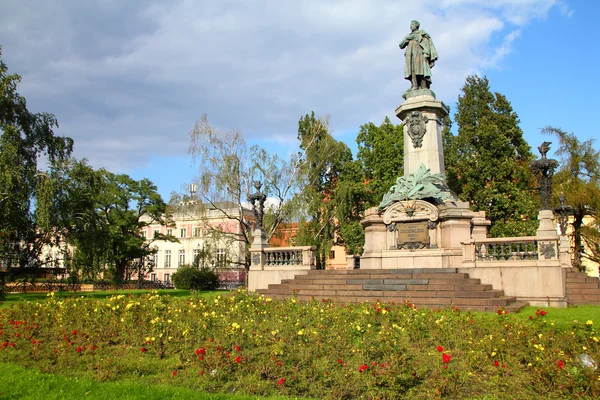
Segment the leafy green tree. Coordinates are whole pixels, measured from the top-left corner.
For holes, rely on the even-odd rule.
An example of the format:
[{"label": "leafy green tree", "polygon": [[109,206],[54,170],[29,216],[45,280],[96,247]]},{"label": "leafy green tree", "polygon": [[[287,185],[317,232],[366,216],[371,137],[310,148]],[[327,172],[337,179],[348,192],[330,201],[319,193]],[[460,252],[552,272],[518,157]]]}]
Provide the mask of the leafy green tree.
[{"label": "leafy green tree", "polygon": [[39,266],[42,261],[40,257],[43,247],[55,239],[54,233],[46,222],[53,206],[50,196],[45,193],[47,186],[43,184],[46,171],[42,171],[39,165],[41,159],[45,159],[48,166],[47,171],[51,171],[61,162],[69,158],[73,145],[72,138],[54,136],[53,129],[57,127],[57,121],[51,113],[31,113],[27,108],[26,99],[17,92],[17,86],[21,79],[19,75],[8,73],[8,68],[0,57],[0,126],[2,133],[0,140],[0,262],[6,266],[17,268]]},{"label": "leafy green tree", "polygon": [[300,203],[304,205],[304,217],[294,242],[300,245],[311,245],[316,247],[316,260],[317,268],[324,268],[329,251],[335,240],[339,222],[335,217],[335,192],[338,185],[341,172],[347,164],[352,161],[352,155],[350,150],[345,144],[334,139],[329,132],[327,118],[317,118],[313,112],[300,118],[299,122],[298,135],[304,162],[301,169],[302,190],[299,195]]},{"label": "leafy green tree", "polygon": [[105,249],[113,275],[117,280],[121,280],[125,277],[126,269],[131,262],[155,254],[157,250],[151,244],[157,240],[178,241],[173,236],[159,235],[148,239],[140,233],[144,228],[157,223],[167,226],[166,211],[167,205],[162,199],[155,185],[147,179],[137,181],[124,174],[116,175],[104,170],[98,170],[104,181],[103,191],[99,193],[96,199],[96,209],[102,227],[107,230]]},{"label": "leafy green tree", "polygon": [[473,210],[486,210],[486,216],[493,222],[490,231],[491,236],[511,236],[534,235],[537,228],[537,214],[539,207],[539,197],[535,191],[535,181],[529,165],[533,157],[529,146],[523,138],[523,132],[518,126],[519,120],[506,97],[499,93],[491,93],[487,77],[469,76],[458,100],[455,121],[458,126],[458,135],[454,137],[445,136],[447,160],[446,167],[450,186],[462,200],[470,202]]},{"label": "leafy green tree", "polygon": [[572,230],[573,256],[573,265],[581,270],[585,269],[581,259],[587,259],[596,263],[600,263],[600,228],[599,224],[600,200],[600,151],[594,149],[592,139],[581,142],[575,134],[566,132],[560,129],[552,127],[546,127],[542,133],[556,136],[559,141],[559,146],[555,153],[560,159],[559,169],[553,178],[553,195],[555,202],[561,195],[565,196],[567,204],[571,205],[573,210]]},{"label": "leafy green tree", "polygon": [[387,117],[379,127],[370,122],[361,126],[356,140],[358,144],[357,158],[360,162],[364,176],[360,180],[366,182],[366,201],[365,208],[379,205],[384,195],[395,182],[398,177],[404,175],[403,153],[404,140],[402,124],[393,125]]},{"label": "leafy green tree", "polygon": [[[263,228],[270,239],[281,223],[290,219],[295,210],[293,198],[299,187],[298,175],[303,161],[302,156],[292,155],[289,160],[285,160],[276,155],[272,155],[257,146],[248,148],[242,134],[236,130],[220,131],[209,125],[206,115],[203,115],[190,134],[191,141],[189,152],[198,168],[197,196],[195,193],[190,209],[201,220],[207,209],[219,210],[228,219],[236,222],[239,226],[239,233],[231,234],[230,238],[242,244],[246,252],[252,241],[252,232],[254,228],[253,217],[248,218],[249,213],[248,196],[256,190],[253,186],[253,182],[259,180],[262,184],[261,191],[267,194],[270,201],[266,206],[263,222]],[[171,202],[176,206],[186,200],[185,196],[175,195]],[[239,261],[249,268],[249,257],[242,257]],[[222,237],[228,232],[222,232]]]},{"label": "leafy green tree", "polygon": [[364,229],[360,224],[360,221],[364,216],[365,205],[369,196],[364,180],[364,174],[359,160],[350,160],[341,165],[340,171],[336,186],[332,196],[331,204],[334,208],[337,225],[337,231],[335,237],[334,244],[344,246],[347,254],[358,255],[362,254],[365,236]]}]

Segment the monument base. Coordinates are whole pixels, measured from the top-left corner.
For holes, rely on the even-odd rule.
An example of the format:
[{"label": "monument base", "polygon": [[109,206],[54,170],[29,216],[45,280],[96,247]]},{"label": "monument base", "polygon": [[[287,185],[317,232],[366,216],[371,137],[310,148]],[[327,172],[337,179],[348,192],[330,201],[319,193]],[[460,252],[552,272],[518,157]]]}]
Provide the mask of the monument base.
[{"label": "monument base", "polygon": [[[441,268],[456,268],[462,263],[462,243],[471,241],[472,226],[486,226],[480,220],[488,221],[481,214],[471,211],[467,202],[447,201],[440,205],[435,205],[422,200],[395,203],[382,212],[375,208],[368,209],[361,223],[365,228],[365,246],[360,262],[360,269]],[[480,236],[486,235],[480,232]]]}]

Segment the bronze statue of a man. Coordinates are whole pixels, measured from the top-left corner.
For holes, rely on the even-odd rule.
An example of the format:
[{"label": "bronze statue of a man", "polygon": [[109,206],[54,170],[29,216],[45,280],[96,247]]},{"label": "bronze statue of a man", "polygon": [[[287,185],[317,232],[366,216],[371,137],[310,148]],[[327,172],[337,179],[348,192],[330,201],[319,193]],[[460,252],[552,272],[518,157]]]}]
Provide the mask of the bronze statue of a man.
[{"label": "bronze statue of a man", "polygon": [[402,49],[406,48],[405,57],[405,79],[411,80],[411,90],[422,89],[429,89],[431,84],[431,69],[438,57],[438,55],[431,38],[427,33],[420,29],[420,23],[414,19],[410,24],[411,33],[400,42],[399,47]]}]

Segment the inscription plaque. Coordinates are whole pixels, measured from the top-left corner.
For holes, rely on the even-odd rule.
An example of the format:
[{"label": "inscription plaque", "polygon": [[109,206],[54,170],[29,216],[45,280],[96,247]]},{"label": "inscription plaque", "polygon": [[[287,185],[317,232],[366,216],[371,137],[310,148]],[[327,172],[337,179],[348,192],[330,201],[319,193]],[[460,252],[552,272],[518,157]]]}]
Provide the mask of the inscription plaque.
[{"label": "inscription plaque", "polygon": [[396,224],[397,238],[397,249],[415,249],[428,248],[430,244],[428,224],[428,221],[423,221],[419,222],[405,222]]}]

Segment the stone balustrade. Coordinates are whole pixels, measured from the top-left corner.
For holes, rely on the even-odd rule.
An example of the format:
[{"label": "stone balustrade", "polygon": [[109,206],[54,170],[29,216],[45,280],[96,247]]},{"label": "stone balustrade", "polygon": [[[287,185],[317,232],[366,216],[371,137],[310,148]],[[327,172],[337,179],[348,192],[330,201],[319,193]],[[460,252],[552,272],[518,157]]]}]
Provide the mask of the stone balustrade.
[{"label": "stone balustrade", "polygon": [[311,246],[285,247],[272,247],[254,246],[250,248],[251,264],[249,272],[248,285],[249,291],[267,288],[269,284],[275,284],[280,283],[282,279],[291,279],[297,275],[305,274],[316,268],[315,248]]},{"label": "stone balustrade", "polygon": [[559,251],[559,243],[558,238],[542,238],[535,236],[528,236],[526,237],[490,238],[480,239],[462,243],[463,249],[463,262],[490,262],[546,260],[554,260],[558,259]]}]

